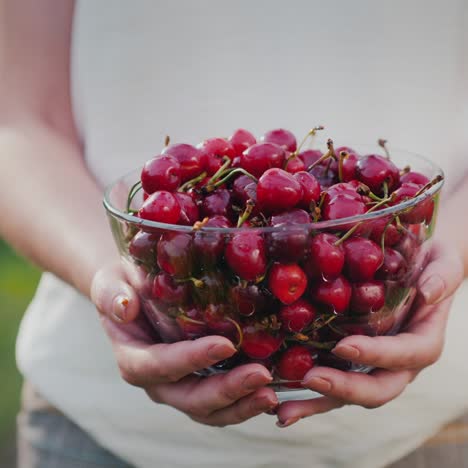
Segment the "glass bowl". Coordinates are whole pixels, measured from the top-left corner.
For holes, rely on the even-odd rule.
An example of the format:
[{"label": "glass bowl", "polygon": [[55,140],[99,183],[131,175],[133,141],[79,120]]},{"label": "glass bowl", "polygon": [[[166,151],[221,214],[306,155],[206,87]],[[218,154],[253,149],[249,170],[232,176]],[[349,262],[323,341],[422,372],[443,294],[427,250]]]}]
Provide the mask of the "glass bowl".
[{"label": "glass bowl", "polygon": [[[118,180],[106,190],[104,202],[114,237],[130,282],[140,296],[144,313],[161,341],[169,343],[215,334],[229,337],[239,350],[233,357],[201,372],[204,376],[219,373],[249,362],[261,363],[271,371],[274,378],[272,385],[284,399],[304,398],[299,379],[288,377],[286,353],[294,354],[293,347],[307,350],[313,365],[328,366],[349,371],[369,372],[370,368],[337,358],[329,351],[344,337],[354,334],[373,336],[397,334],[408,319],[416,293],[415,284],[425,265],[436,220],[439,195],[443,182],[443,172],[425,157],[400,150],[392,150],[392,160],[399,167],[409,166],[432,180],[439,176],[439,181],[418,196],[400,204],[358,216],[330,221],[269,227],[212,228],[163,224],[144,220],[125,211],[130,188],[139,180],[141,169],[136,170]],[[319,235],[329,234],[341,236],[348,235],[347,256],[360,247],[349,239],[369,239],[382,250],[383,257],[394,255],[398,261],[381,266],[373,278],[359,278],[347,262],[339,277],[317,277],[311,243]],[[267,267],[266,273],[249,281],[240,279],[233,269],[242,269],[243,258],[235,265],[226,258],[226,252],[234,238],[251,235],[266,253]],[[298,311],[278,299],[271,291],[275,281],[282,283],[278,265],[300,268],[306,277],[306,286],[300,300],[304,310]],[[356,149],[364,154],[377,151],[377,147],[356,145]],[[133,199],[132,207],[138,209],[142,202],[141,193]]]}]

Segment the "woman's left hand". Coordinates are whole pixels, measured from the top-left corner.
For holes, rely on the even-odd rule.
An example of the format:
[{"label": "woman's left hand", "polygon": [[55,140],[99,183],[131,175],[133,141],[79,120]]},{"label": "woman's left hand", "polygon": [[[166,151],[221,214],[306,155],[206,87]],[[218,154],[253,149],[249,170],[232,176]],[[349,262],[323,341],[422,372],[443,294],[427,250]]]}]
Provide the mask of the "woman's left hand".
[{"label": "woman's left hand", "polygon": [[396,398],[417,375],[420,371],[436,362],[439,358],[442,352],[446,327],[453,294],[463,280],[463,265],[457,252],[448,247],[442,242],[436,242],[430,253],[429,263],[418,280],[418,288],[421,299],[408,326],[399,335],[371,337],[357,335],[344,338],[332,351],[337,356],[356,363],[371,366],[377,369],[368,374],[352,372],[345,372],[327,367],[317,367],[310,370],[303,379],[303,387],[322,393],[322,397],[310,400],[285,402],[277,408],[278,427],[290,426],[302,418],[330,411],[348,404],[358,405],[367,408],[375,408],[383,405]]}]

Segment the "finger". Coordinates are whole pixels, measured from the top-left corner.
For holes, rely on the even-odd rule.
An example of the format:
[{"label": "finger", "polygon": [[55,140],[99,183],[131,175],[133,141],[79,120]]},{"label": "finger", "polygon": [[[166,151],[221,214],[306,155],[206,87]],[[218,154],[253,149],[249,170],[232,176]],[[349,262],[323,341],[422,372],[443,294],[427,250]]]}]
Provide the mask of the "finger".
[{"label": "finger", "polygon": [[435,243],[431,255],[430,262],[421,275],[418,281],[418,287],[427,305],[428,304],[436,304],[449,297],[454,293],[463,280],[464,272],[463,265],[459,254],[454,250],[441,243]]},{"label": "finger", "polygon": [[345,402],[362,406],[366,408],[374,408],[379,407],[397,397],[406,387],[413,377],[413,371],[405,370],[393,372],[381,369],[374,371],[370,374],[351,372],[345,372],[326,367],[317,367],[308,372],[304,379],[303,386],[310,389],[318,392],[325,396]]},{"label": "finger", "polygon": [[274,391],[269,388],[262,388],[247,396],[242,398],[230,406],[214,412],[207,418],[203,418],[195,419],[199,422],[214,426],[223,427],[228,425],[239,424],[259,415],[266,412],[270,411],[278,405],[278,400]]},{"label": "finger", "polygon": [[328,397],[320,397],[309,400],[297,401],[291,401],[283,403],[279,406],[277,413],[278,420],[277,425],[278,427],[283,428],[290,426],[303,418],[328,412],[334,409],[340,408],[346,404],[342,401]]},{"label": "finger", "polygon": [[184,412],[197,417],[206,418],[214,412],[228,407],[235,403],[242,398],[254,392],[272,381],[271,375],[266,368],[258,364],[249,364],[234,369],[227,373],[196,380],[189,380],[178,384],[176,390],[174,385],[159,385],[151,391],[152,398],[178,408]]},{"label": "finger", "polygon": [[371,337],[358,335],[346,337],[340,341],[332,351],[337,356],[350,361],[375,367],[393,370],[424,368],[436,362],[441,355],[444,343],[445,329],[447,323],[449,304],[444,303],[437,306],[425,306],[434,310],[424,315],[425,319],[411,325],[406,332],[393,336],[385,336]]},{"label": "finger", "polygon": [[[136,386],[145,387],[160,383],[177,382],[186,376],[211,366],[220,361],[230,357],[237,352],[231,341],[221,336],[208,336],[192,341],[183,341],[171,344],[144,345],[129,339],[127,335],[122,335],[122,331],[118,330],[113,337],[118,338],[112,342],[122,376],[129,383]],[[119,340],[119,333],[121,334],[124,341]]]}]

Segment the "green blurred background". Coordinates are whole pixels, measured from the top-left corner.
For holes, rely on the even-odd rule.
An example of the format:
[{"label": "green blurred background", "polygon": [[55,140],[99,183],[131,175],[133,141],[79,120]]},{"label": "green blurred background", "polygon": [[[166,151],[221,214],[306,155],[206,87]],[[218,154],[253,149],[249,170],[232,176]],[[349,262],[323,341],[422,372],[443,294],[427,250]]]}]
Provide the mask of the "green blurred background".
[{"label": "green blurred background", "polygon": [[9,468],[14,466],[15,438],[15,419],[19,404],[21,377],[16,369],[15,360],[15,341],[20,321],[36,287],[40,275],[39,271],[18,256],[0,239],[0,365],[0,467]]}]

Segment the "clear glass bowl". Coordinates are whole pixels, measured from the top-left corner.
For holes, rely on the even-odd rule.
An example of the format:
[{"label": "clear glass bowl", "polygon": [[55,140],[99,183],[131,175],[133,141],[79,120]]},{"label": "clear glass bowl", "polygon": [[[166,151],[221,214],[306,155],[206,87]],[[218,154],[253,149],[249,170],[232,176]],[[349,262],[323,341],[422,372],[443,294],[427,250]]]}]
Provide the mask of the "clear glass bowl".
[{"label": "clear glass bowl", "polygon": [[[253,228],[208,228],[194,229],[190,226],[170,225],[143,220],[125,212],[129,189],[139,180],[140,170],[136,170],[117,181],[106,190],[104,202],[114,236],[130,281],[140,296],[144,313],[162,341],[170,343],[217,333],[229,337],[239,348],[239,352],[231,359],[203,371],[203,375],[224,372],[243,363],[260,362],[272,371],[274,378],[272,385],[280,393],[301,390],[297,380],[283,380],[278,373],[278,361],[287,349],[298,344],[308,348],[316,365],[329,366],[344,370],[367,372],[371,369],[335,357],[330,351],[339,340],[351,334],[362,334],[371,336],[396,334],[408,319],[413,301],[416,295],[415,284],[425,265],[436,220],[438,202],[442,180],[415,198],[395,206],[359,216],[333,221],[322,221],[305,225]],[[386,234],[384,249],[392,248],[404,257],[404,267],[394,274],[379,273],[377,283],[384,291],[384,305],[377,310],[363,310],[354,302],[343,312],[316,300],[311,292],[319,281],[332,281],[314,277],[313,270],[314,260],[309,254],[311,240],[320,233],[342,234],[355,227],[354,236],[374,239],[381,247],[382,227],[397,217],[401,223],[401,232],[393,230],[393,237]],[[288,254],[307,274],[307,287],[302,299],[313,304],[316,311],[315,319],[299,332],[288,331],[278,315],[282,305],[270,291],[269,276],[273,262],[289,263]],[[251,282],[239,279],[223,257],[226,247],[234,236],[254,228],[266,248],[269,269],[264,277]],[[426,158],[403,151],[392,150],[392,160],[399,167],[409,166],[432,180],[443,172]],[[415,224],[418,210],[427,210],[429,204],[434,215]],[[355,146],[362,154],[379,152],[376,146]],[[255,341],[258,333],[262,334],[266,348]],[[137,209],[143,200],[136,196],[132,206]],[[291,393],[283,399],[296,398]],[[356,284],[350,280],[351,288],[357,288]],[[276,351],[268,355],[273,347]]]}]

